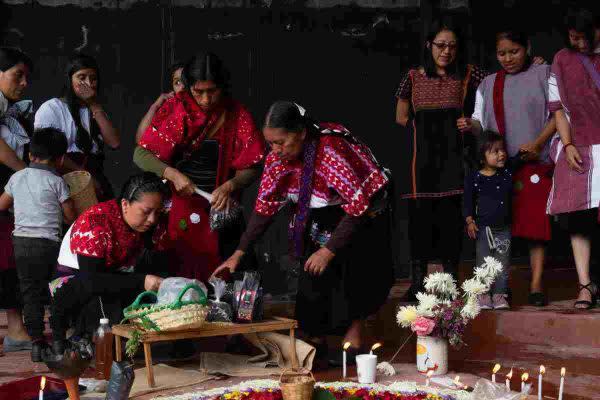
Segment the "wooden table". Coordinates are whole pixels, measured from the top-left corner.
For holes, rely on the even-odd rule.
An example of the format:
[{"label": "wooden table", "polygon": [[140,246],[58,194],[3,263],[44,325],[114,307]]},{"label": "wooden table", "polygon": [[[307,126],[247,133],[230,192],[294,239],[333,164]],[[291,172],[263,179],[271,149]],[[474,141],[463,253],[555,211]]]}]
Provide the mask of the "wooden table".
[{"label": "wooden table", "polygon": [[[169,331],[163,331],[159,332],[151,331],[143,333],[141,340],[143,345],[147,375],[147,379],[149,387],[155,387],[155,382],[152,364],[151,343],[170,341],[239,334],[266,332],[289,330],[290,341],[292,353],[292,368],[298,368],[298,360],[296,350],[295,335],[295,331],[298,327],[297,321],[285,318],[276,317],[273,319],[260,322],[243,324],[212,324],[208,323],[201,328],[189,330]],[[115,337],[116,355],[116,361],[122,361],[122,351],[121,338],[131,338],[134,329],[133,325],[126,324],[112,326],[111,329]]]}]

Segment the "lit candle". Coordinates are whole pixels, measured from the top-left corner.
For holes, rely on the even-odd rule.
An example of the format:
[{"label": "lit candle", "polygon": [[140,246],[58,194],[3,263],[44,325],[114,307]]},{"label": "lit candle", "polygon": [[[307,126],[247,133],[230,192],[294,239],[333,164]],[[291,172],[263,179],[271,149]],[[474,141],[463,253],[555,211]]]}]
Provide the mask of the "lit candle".
[{"label": "lit candle", "polygon": [[528,373],[524,373],[523,375],[522,373],[521,379],[522,383],[521,384],[521,392],[523,392],[525,388],[525,383],[528,379],[529,377]]},{"label": "lit candle", "polygon": [[429,370],[426,375],[426,387],[429,387],[430,385],[430,379],[433,374],[433,370]]},{"label": "lit candle", "polygon": [[559,395],[558,400],[562,400],[563,399],[564,385],[564,379],[566,371],[565,367],[561,368],[561,378],[560,382]]},{"label": "lit candle", "polygon": [[506,376],[506,387],[507,391],[510,391],[510,382],[512,378],[513,372],[512,367],[510,371]]},{"label": "lit candle", "polygon": [[42,376],[40,384],[39,396],[38,397],[39,400],[43,400],[44,398],[44,390],[46,382],[46,377],[44,376]]},{"label": "lit candle", "polygon": [[542,400],[542,379],[543,375],[545,372],[545,367],[542,365],[541,365],[539,370],[538,381],[538,400]]},{"label": "lit candle", "polygon": [[501,369],[501,365],[499,364],[495,364],[495,365],[492,372],[492,382],[495,383],[496,383],[496,373]]},{"label": "lit candle", "polygon": [[371,348],[370,354],[373,355],[374,350],[375,350],[381,347],[382,345],[382,344],[378,342],[379,343],[375,343]]},{"label": "lit candle", "polygon": [[460,381],[460,376],[457,375],[454,380],[454,384],[458,389],[462,388],[462,385]]},{"label": "lit candle", "polygon": [[343,346],[343,378],[345,379],[347,375],[347,355],[346,350],[351,346],[351,342],[345,342]]}]

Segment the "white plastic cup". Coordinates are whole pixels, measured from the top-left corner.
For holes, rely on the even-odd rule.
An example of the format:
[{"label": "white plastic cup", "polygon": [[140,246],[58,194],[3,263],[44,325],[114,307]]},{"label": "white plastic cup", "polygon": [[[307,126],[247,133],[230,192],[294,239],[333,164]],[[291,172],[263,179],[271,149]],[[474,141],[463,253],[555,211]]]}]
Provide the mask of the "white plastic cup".
[{"label": "white plastic cup", "polygon": [[366,354],[356,355],[357,372],[358,378],[358,383],[368,384],[375,383],[376,377],[377,355]]}]

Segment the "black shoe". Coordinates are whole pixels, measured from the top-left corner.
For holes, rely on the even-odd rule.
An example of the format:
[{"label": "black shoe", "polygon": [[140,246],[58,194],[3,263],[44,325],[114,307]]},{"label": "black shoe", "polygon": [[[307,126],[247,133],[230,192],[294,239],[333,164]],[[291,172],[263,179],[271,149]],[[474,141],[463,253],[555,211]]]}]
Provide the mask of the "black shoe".
[{"label": "black shoe", "polygon": [[[586,285],[579,284],[579,291],[586,290],[590,293],[591,297],[591,301],[581,300],[574,302],[574,308],[576,309],[583,310],[587,310],[591,309],[596,306],[598,295],[598,288],[592,281]],[[583,305],[585,307],[576,307],[579,305]]]},{"label": "black shoe", "polygon": [[35,340],[37,341],[33,341],[32,345],[31,354],[31,358],[32,362],[43,362],[42,355],[46,347],[48,347],[47,343],[43,340]]},{"label": "black shoe", "polygon": [[541,292],[533,292],[529,294],[528,299],[528,303],[531,305],[538,307],[542,307],[546,305],[546,300],[545,295]]}]

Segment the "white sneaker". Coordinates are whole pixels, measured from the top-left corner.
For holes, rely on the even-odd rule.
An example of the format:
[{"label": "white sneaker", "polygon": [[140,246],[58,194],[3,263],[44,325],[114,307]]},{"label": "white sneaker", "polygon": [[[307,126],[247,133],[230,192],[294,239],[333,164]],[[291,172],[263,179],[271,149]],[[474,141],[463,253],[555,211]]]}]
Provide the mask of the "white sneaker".
[{"label": "white sneaker", "polygon": [[494,294],[492,297],[493,308],[496,310],[505,310],[510,309],[510,306],[507,299],[509,295],[503,294]]},{"label": "white sneaker", "polygon": [[489,293],[486,293],[478,295],[478,300],[480,307],[481,310],[490,310],[494,308],[492,301],[492,299]]}]

